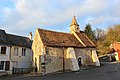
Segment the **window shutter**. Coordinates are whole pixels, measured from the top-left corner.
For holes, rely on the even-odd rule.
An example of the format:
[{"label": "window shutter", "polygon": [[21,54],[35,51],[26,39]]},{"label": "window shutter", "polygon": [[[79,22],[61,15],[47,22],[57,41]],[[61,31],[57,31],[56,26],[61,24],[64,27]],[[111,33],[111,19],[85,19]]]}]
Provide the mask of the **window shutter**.
[{"label": "window shutter", "polygon": [[6,71],[9,70],[10,66],[10,61],[6,61],[5,65],[5,69]]}]

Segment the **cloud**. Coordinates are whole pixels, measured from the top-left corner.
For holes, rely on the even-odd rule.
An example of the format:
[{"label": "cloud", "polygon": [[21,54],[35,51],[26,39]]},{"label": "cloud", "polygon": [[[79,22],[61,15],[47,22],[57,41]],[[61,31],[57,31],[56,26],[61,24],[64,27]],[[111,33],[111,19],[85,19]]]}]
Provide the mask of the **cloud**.
[{"label": "cloud", "polygon": [[[75,15],[78,17],[76,18],[80,18],[83,16],[89,16],[89,17],[85,19],[88,20],[94,25],[106,22],[113,18],[114,17],[114,18],[115,21],[119,19],[117,17],[117,19],[115,18],[114,15],[115,15],[119,15],[120,14],[119,9],[119,5],[116,6],[115,4],[116,4],[120,3],[119,0],[113,0],[115,1],[109,0],[33,0],[13,0],[13,1],[15,8],[4,7],[3,9],[3,13],[5,18],[4,24],[3,22],[1,26],[5,26],[7,27],[3,27],[11,32],[18,32],[18,34],[22,32],[26,33],[24,34],[26,35],[29,30],[34,29],[34,31],[36,27],[41,27],[49,30],[50,26],[55,26],[54,29],[57,30],[57,27],[55,27],[60,25],[58,24],[64,24],[62,23],[69,21],[67,20],[71,20],[72,16]],[[111,16],[110,19],[108,15],[107,18],[105,15],[113,11],[114,11],[111,15],[113,16],[113,17]],[[112,2],[114,2],[114,7],[113,10],[110,10],[111,6],[112,8]],[[70,26],[66,26],[66,30],[68,30],[68,27]],[[91,20],[90,18],[91,16]],[[110,5],[110,8],[109,7]]]},{"label": "cloud", "polygon": [[119,17],[120,15],[120,10],[119,12],[120,4],[120,0],[115,0],[115,1],[112,5],[111,3],[110,15],[113,16]]}]

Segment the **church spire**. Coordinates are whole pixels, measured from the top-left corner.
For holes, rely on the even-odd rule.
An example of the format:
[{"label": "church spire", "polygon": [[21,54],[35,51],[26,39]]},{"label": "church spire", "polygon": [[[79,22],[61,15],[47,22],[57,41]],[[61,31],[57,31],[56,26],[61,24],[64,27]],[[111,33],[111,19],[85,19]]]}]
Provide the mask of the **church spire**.
[{"label": "church spire", "polygon": [[76,20],[76,16],[73,16],[72,22],[70,26],[74,25],[79,26],[79,25]]},{"label": "church spire", "polygon": [[75,15],[72,20],[72,23],[70,25],[70,30],[72,34],[72,31],[80,33],[78,32],[80,32],[79,27],[79,25],[76,20],[76,19]]}]

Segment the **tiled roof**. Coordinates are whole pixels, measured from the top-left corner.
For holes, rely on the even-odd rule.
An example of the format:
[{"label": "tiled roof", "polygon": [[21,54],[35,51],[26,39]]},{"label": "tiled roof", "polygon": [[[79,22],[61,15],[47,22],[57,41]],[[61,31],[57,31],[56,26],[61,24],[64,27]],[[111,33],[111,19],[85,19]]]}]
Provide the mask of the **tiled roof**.
[{"label": "tiled roof", "polygon": [[14,46],[18,46],[23,47],[31,48],[32,42],[29,38],[15,35],[5,33],[5,31],[0,29],[0,45]]},{"label": "tiled roof", "polygon": [[87,47],[92,47],[96,45],[89,39],[85,33],[77,33],[77,34],[82,41]]},{"label": "tiled roof", "polygon": [[[44,44],[50,46],[59,46],[74,47],[86,47],[82,45],[73,34],[60,32],[50,31],[48,30],[38,29],[38,31],[40,35],[41,39],[43,43]],[[84,32],[81,31],[81,33],[77,33],[80,38],[86,46],[87,47],[95,47],[95,45],[94,45],[89,41]]]}]

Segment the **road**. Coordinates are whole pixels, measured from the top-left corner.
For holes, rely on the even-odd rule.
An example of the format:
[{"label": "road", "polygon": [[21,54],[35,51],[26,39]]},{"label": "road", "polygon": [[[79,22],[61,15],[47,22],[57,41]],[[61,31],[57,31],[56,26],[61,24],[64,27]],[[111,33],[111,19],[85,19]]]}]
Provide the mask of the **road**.
[{"label": "road", "polygon": [[102,66],[100,67],[89,69],[76,72],[70,72],[55,74],[50,74],[43,76],[12,76],[0,77],[0,80],[120,80],[120,63],[118,62],[116,63],[109,63],[111,64],[106,63]]}]

